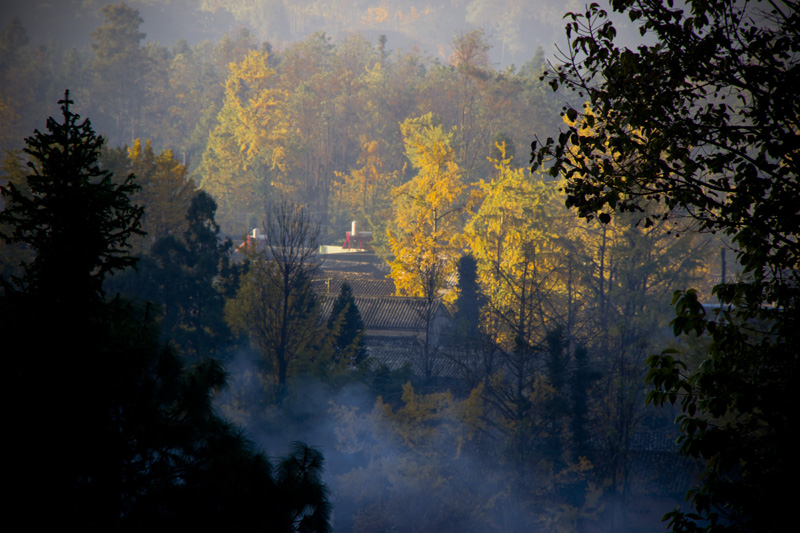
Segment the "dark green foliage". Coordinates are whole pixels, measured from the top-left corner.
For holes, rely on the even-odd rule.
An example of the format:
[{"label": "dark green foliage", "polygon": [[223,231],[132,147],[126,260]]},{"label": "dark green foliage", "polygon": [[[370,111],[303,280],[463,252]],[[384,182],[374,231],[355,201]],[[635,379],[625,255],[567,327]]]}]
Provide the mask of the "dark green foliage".
[{"label": "dark green foliage", "polygon": [[287,531],[310,532],[324,532],[330,529],[327,522],[330,511],[327,498],[327,491],[320,477],[324,464],[323,456],[320,452],[301,443],[294,443],[290,455],[279,466],[276,477],[276,483],[279,495],[280,508],[287,510],[281,518],[283,522],[278,529]]},{"label": "dark green foliage", "polygon": [[355,366],[359,365],[366,357],[366,351],[363,340],[364,324],[352,293],[350,285],[346,282],[341,285],[340,293],[334,304],[327,324],[329,329],[335,330],[334,348],[336,360],[345,359]]},{"label": "dark green foliage", "polygon": [[703,361],[697,366],[689,366],[671,349],[648,359],[650,391],[647,401],[656,405],[675,404],[683,411],[679,418],[681,451],[705,464],[704,478],[687,494],[691,512],[674,511],[667,516],[672,531],[777,531],[794,521],[790,490],[800,471],[800,462],[790,444],[799,416],[792,406],[798,374],[800,271],[800,171],[798,119],[800,115],[800,9],[796,2],[689,1],[679,10],[670,3],[614,0],[611,5],[637,23],[652,43],[633,50],[614,45],[616,30],[596,3],[583,14],[571,14],[567,30],[572,43],[564,63],[550,80],[553,87],[567,86],[590,100],[587,110],[565,109],[565,115],[576,124],[532,153],[534,169],[552,158],[549,172],[567,176],[567,203],[585,217],[607,222],[616,212],[637,212],[646,228],[660,219],[691,220],[703,230],[723,232],[731,238],[743,273],[739,281],[719,284],[713,290],[721,305],[713,309],[703,306],[694,290],[675,292],[674,334],[702,337]]},{"label": "dark green foliage", "polygon": [[564,437],[563,433],[564,427],[563,420],[567,417],[569,410],[567,391],[567,371],[568,355],[565,349],[564,329],[560,327],[547,333],[545,340],[547,347],[546,362],[545,360],[547,378],[553,390],[546,403],[545,410],[545,416],[547,427],[547,434],[545,440],[545,455],[559,467],[563,467],[563,459],[561,455],[564,445]]},{"label": "dark green foliage", "polygon": [[216,203],[206,192],[200,191],[194,195],[186,215],[188,226],[183,235],[164,237],[155,242],[141,261],[137,272],[130,271],[107,285],[107,290],[119,291],[129,297],[153,302],[162,307],[162,333],[179,347],[186,357],[216,356],[230,339],[230,333],[224,318],[225,295],[232,295],[238,285],[239,269],[230,263],[231,240],[219,241],[219,227],[215,221]]},{"label": "dark green foliage", "polygon": [[[12,370],[16,380],[6,389],[11,398],[28,398],[7,419],[18,432],[9,449],[15,458],[6,478],[15,489],[14,506],[32,517],[43,504],[48,506],[48,520],[102,530],[178,527],[217,528],[228,531],[295,531],[298,517],[307,512],[314,526],[310,531],[327,531],[328,504],[321,478],[321,460],[302,462],[303,474],[292,477],[281,475],[273,479],[269,459],[255,450],[239,429],[215,416],[211,397],[225,385],[225,373],[218,362],[207,359],[190,367],[172,350],[159,342],[155,317],[118,299],[103,305],[99,315],[69,322],[69,327],[49,327],[47,336],[41,334],[40,319],[62,318],[41,313],[41,303],[33,298],[3,299],[2,320],[26,341]],[[41,500],[41,479],[47,479],[48,492],[59,498]],[[282,469],[296,468],[298,451],[294,450]],[[78,358],[46,358],[46,354],[79,354]]]},{"label": "dark green foliage", "polygon": [[472,255],[468,254],[460,257],[457,265],[458,283],[458,296],[455,303],[456,310],[453,319],[454,325],[451,339],[455,342],[459,342],[463,339],[475,341],[479,335],[479,329],[482,300],[477,280],[477,262]]},{"label": "dark green foliage", "polygon": [[88,119],[80,123],[80,117],[69,110],[71,101],[67,90],[62,105],[63,123],[58,123],[52,117],[47,120],[47,133],[35,132],[34,136],[26,139],[25,153],[33,159],[28,164],[34,173],[27,178],[28,194],[24,194],[13,182],[2,188],[6,209],[0,213],[0,223],[5,227],[3,237],[6,241],[26,244],[36,255],[26,267],[25,276],[14,280],[17,286],[30,293],[45,294],[62,304],[70,303],[76,299],[101,300],[103,295],[102,286],[104,276],[134,265],[137,259],[128,254],[128,238],[138,233],[143,209],[130,203],[129,196],[138,189],[130,175],[120,184],[113,183],[109,172],[101,170],[97,164],[104,138],[95,134]]},{"label": "dark green foliage", "polygon": [[101,290],[105,275],[134,264],[127,252],[127,240],[137,229],[141,209],[130,205],[128,196],[135,188],[130,177],[120,185],[112,185],[111,176],[95,167],[100,144],[87,122],[78,124],[66,97],[63,103],[64,125],[48,120],[50,135],[38,133],[27,141],[35,173],[26,180],[32,195],[25,197],[15,185],[4,188],[3,239],[29,244],[35,255],[15,284],[5,283],[0,299],[0,321],[7,355],[5,399],[8,454],[13,458],[3,476],[10,489],[9,508],[35,529],[58,529],[67,524],[81,530],[157,530],[168,528],[235,531],[329,531],[327,494],[321,479],[322,459],[317,451],[298,445],[274,478],[269,461],[246,440],[239,429],[215,415],[212,399],[226,384],[226,374],[219,362],[206,358],[189,365],[169,345],[160,341],[157,317],[151,304],[135,305],[120,298],[104,301]]},{"label": "dark green foliage", "polygon": [[[571,14],[572,54],[551,80],[551,85],[568,87],[588,97],[591,110],[584,113],[569,107],[565,115],[580,122],[533,153],[533,168],[539,168],[549,156],[555,156],[549,168],[551,175],[565,174],[568,206],[575,207],[581,216],[609,220],[609,210],[640,212],[645,226],[675,210],[694,218],[703,229],[729,233],[738,247],[740,265],[757,274],[767,267],[775,273],[798,261],[800,245],[795,238],[800,205],[785,199],[800,197],[797,118],[800,113],[796,49],[800,34],[800,12],[793,2],[754,2],[743,8],[724,0],[689,2],[687,11],[675,10],[660,2],[643,7],[630,0],[614,0],[613,7],[641,24],[642,32],[658,42],[634,51],[614,45],[616,30],[596,3],[585,14]],[[780,291],[770,291],[768,301],[780,300]],[[598,79],[601,83],[588,86],[586,79]],[[730,73],[739,71],[741,78],[733,80]],[[567,148],[574,147],[574,156],[567,155]],[[590,24],[593,34],[580,27]],[[578,132],[582,125],[593,129]]]},{"label": "dark green foliage", "polygon": [[695,513],[672,512],[669,517],[675,531],[695,531],[697,521],[702,520],[707,530],[760,531],[778,531],[792,516],[792,495],[783,489],[795,480],[800,468],[800,461],[793,446],[795,429],[800,422],[796,409],[791,408],[797,382],[800,377],[797,347],[800,342],[800,322],[796,305],[779,310],[766,309],[752,317],[751,310],[730,307],[718,313],[708,312],[698,303],[696,292],[691,290],[674,295],[677,315],[672,324],[678,334],[706,337],[710,341],[700,368],[689,368],[672,349],[650,357],[648,379],[653,388],[647,397],[654,405],[677,404],[683,412],[677,419],[681,433],[679,440],[683,454],[703,461],[706,465],[703,480],[688,493]]}]

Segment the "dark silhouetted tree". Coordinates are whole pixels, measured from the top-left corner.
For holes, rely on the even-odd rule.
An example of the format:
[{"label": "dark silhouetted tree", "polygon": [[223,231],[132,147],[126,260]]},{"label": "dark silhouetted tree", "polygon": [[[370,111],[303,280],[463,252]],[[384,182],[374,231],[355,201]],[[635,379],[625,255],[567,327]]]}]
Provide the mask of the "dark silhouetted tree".
[{"label": "dark silhouetted tree", "polygon": [[458,286],[458,295],[455,302],[455,312],[453,318],[453,330],[451,335],[453,341],[459,341],[463,339],[469,341],[475,341],[480,336],[480,316],[482,304],[478,282],[477,262],[473,255],[468,254],[460,257],[457,264]]},{"label": "dark silhouetted tree", "polygon": [[219,239],[219,227],[215,221],[216,203],[205,191],[197,191],[193,197],[186,213],[186,230],[180,235],[169,235],[157,240],[142,258],[136,271],[130,271],[106,284],[107,290],[121,293],[127,297],[152,302],[162,307],[162,335],[177,345],[183,354],[190,358],[220,355],[220,351],[230,339],[230,332],[224,318],[225,298],[233,296],[237,287],[241,267],[232,264],[230,257],[232,241]]},{"label": "dark silhouetted tree", "polygon": [[7,207],[0,215],[0,223],[9,228],[3,236],[6,241],[24,243],[36,254],[26,267],[24,276],[14,280],[18,288],[50,298],[61,305],[73,305],[78,300],[102,301],[103,295],[102,285],[105,276],[134,265],[137,260],[129,254],[128,238],[141,233],[140,224],[143,208],[131,204],[129,197],[138,189],[130,175],[118,185],[112,181],[110,172],[102,170],[97,165],[103,140],[95,134],[88,120],[80,121],[80,117],[69,110],[71,102],[68,91],[62,103],[63,123],[50,117],[47,122],[48,133],[35,132],[34,136],[27,139],[24,151],[31,159],[27,164],[34,173],[27,178],[28,195],[11,182],[1,190]]},{"label": "dark silhouetted tree", "polygon": [[544,413],[546,432],[544,447],[545,456],[560,468],[564,466],[564,451],[566,439],[564,434],[565,424],[569,411],[569,407],[567,391],[568,369],[568,355],[566,351],[566,341],[562,326],[546,333],[545,340],[547,347],[547,352],[545,362],[546,373],[549,384],[552,388],[550,396],[545,403]]},{"label": "dark silhouetted tree", "polygon": [[599,374],[591,368],[588,359],[588,353],[585,347],[578,345],[573,355],[574,366],[569,379],[570,403],[570,427],[573,459],[589,456],[589,442],[590,436],[588,427],[589,401],[589,396],[592,384],[599,378]]},{"label": "dark silhouetted tree", "polygon": [[117,298],[105,302],[102,287],[105,276],[134,264],[135,259],[127,254],[127,240],[137,232],[142,209],[131,204],[129,195],[136,189],[131,175],[118,186],[96,164],[102,140],[70,110],[68,92],[62,103],[63,123],[48,119],[48,134],[37,132],[25,141],[33,174],[27,177],[27,187],[3,186],[5,209],[0,215],[3,240],[28,244],[35,257],[24,265],[24,274],[1,285],[0,314],[9,381],[4,389],[4,401],[10,408],[5,421],[14,433],[7,439],[8,453],[15,458],[3,477],[12,492],[8,504],[34,527],[49,529],[69,524],[80,529],[111,531],[171,527],[233,530],[330,531],[326,490],[320,479],[322,459],[317,451],[299,444],[279,466],[279,477],[273,478],[270,462],[243,437],[241,430],[215,415],[211,400],[227,381],[223,367],[209,358],[188,366],[159,336],[155,314],[149,304],[138,306]]},{"label": "dark silhouetted tree", "polygon": [[744,273],[740,280],[717,285],[713,290],[722,305],[714,310],[704,307],[694,290],[675,292],[674,334],[702,337],[703,363],[690,366],[673,350],[649,358],[649,403],[679,405],[683,413],[678,418],[682,454],[700,459],[706,467],[701,481],[687,494],[692,512],[674,511],[667,516],[673,531],[777,531],[794,521],[793,495],[783,487],[792,486],[800,472],[800,460],[792,444],[799,411],[791,407],[800,370],[798,362],[800,279],[800,161],[799,157],[800,74],[800,8],[795,1],[731,2],[727,0],[689,0],[680,4],[614,0],[611,7],[635,21],[647,43],[634,48],[615,44],[616,28],[596,3],[583,12],[568,15],[569,49],[550,81],[553,87],[566,86],[589,99],[586,109],[565,108],[568,129],[533,153],[534,168],[547,164],[552,175],[566,176],[567,205],[576,208],[581,216],[607,223],[620,212],[634,212],[646,228],[664,219],[675,220],[679,232],[687,219],[708,232],[722,232],[731,238]]}]

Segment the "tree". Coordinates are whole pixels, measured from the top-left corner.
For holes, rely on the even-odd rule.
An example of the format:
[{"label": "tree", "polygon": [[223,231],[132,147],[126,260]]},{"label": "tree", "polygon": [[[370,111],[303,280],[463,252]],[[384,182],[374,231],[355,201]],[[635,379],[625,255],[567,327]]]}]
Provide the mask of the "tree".
[{"label": "tree", "polygon": [[434,372],[433,348],[431,341],[431,329],[437,303],[449,277],[454,273],[456,260],[460,256],[461,224],[458,216],[465,204],[464,186],[452,147],[452,132],[445,132],[441,124],[436,124],[432,113],[421,117],[404,121],[401,126],[407,157],[418,172],[412,180],[394,189],[394,214],[387,233],[392,254],[391,273],[398,294],[402,295],[420,297],[418,312],[425,326],[425,339],[421,354],[421,365],[428,381]]},{"label": "tree", "polygon": [[149,139],[142,147],[141,139],[136,139],[128,152],[132,172],[136,175],[140,189],[133,199],[146,207],[142,222],[143,228],[151,244],[168,235],[179,235],[185,231],[187,220],[185,215],[196,193],[196,187],[192,179],[187,177],[187,168],[176,160],[171,150],[165,150],[156,157]]},{"label": "tree", "polygon": [[335,332],[334,347],[336,358],[352,365],[359,365],[367,356],[363,338],[364,332],[364,324],[349,285],[346,281],[341,287],[340,293],[333,305],[327,326]]},{"label": "tree", "polygon": [[235,298],[226,305],[227,320],[236,331],[248,333],[263,357],[265,369],[270,373],[277,390],[277,400],[283,399],[290,370],[297,364],[300,357],[311,352],[310,347],[320,340],[317,303],[310,286],[310,275],[314,269],[318,245],[319,228],[305,209],[285,200],[267,209],[263,225],[264,243],[254,242],[250,249],[251,265]]},{"label": "tree", "polygon": [[186,228],[181,234],[163,236],[155,242],[141,259],[136,271],[128,271],[105,285],[108,291],[118,291],[131,298],[155,303],[162,307],[161,328],[163,336],[177,346],[185,357],[196,360],[206,356],[219,356],[220,351],[230,339],[230,331],[224,319],[225,298],[234,296],[241,268],[231,264],[232,243],[230,239],[220,240],[219,228],[215,220],[216,204],[211,196],[202,190],[194,194],[184,216]]},{"label": "tree", "polygon": [[133,139],[137,137],[141,118],[141,106],[147,100],[146,88],[143,83],[149,66],[149,61],[140,44],[146,35],[138,30],[143,21],[138,11],[123,3],[105,5],[102,9],[104,20],[103,24],[91,33],[94,41],[91,45],[95,55],[93,67],[95,77],[91,92],[98,108],[110,118],[107,127],[111,144],[115,146],[123,144],[126,139]]},{"label": "tree", "polygon": [[[19,278],[23,272],[22,267],[32,260],[31,251],[25,243],[20,242],[12,243],[4,238],[0,238],[0,280],[10,280],[14,277]],[[21,152],[8,151],[2,163],[2,178],[8,188],[11,183],[17,188],[17,192],[24,197],[30,197],[30,192],[27,188],[27,181],[26,166]],[[13,229],[4,223],[0,223],[0,236],[7,235]]]},{"label": "tree", "polygon": [[420,296],[430,300],[434,299],[455,267],[455,263],[460,254],[459,238],[461,234],[458,214],[464,207],[462,195],[465,190],[452,148],[452,133],[445,132],[441,125],[436,124],[433,115],[429,114],[415,119],[408,119],[401,125],[407,156],[417,171],[417,175],[405,184],[393,190],[394,202],[393,220],[389,229],[390,246],[394,257],[392,264],[392,275],[399,294],[410,296]]},{"label": "tree", "polygon": [[680,404],[681,453],[701,459],[706,468],[702,480],[687,495],[694,511],[668,514],[673,531],[776,530],[792,518],[790,496],[780,488],[796,478],[800,464],[788,444],[798,413],[785,407],[798,376],[798,327],[800,203],[787,200],[800,194],[798,149],[800,145],[797,48],[800,41],[800,10],[794,2],[687,1],[684,10],[665,4],[617,0],[611,6],[635,21],[649,41],[633,50],[615,45],[615,28],[595,3],[583,14],[571,14],[566,34],[571,37],[569,52],[551,80],[552,87],[566,86],[589,98],[591,114],[568,107],[565,113],[576,124],[538,149],[534,144],[533,165],[536,169],[552,156],[550,173],[566,175],[567,205],[576,208],[581,216],[606,222],[617,212],[637,212],[645,228],[659,219],[675,220],[676,230],[687,229],[681,222],[692,222],[703,231],[720,231],[731,238],[744,276],[713,288],[722,306],[715,310],[703,306],[694,290],[675,293],[674,333],[702,336],[706,345],[704,361],[691,368],[672,350],[649,358],[649,401],[657,405]]},{"label": "tree", "polygon": [[[224,103],[217,117],[218,124],[210,132],[201,167],[201,187],[213,195],[219,204],[223,221],[230,222],[235,213],[255,214],[270,200],[273,187],[269,176],[284,164],[284,150],[279,140],[286,135],[285,109],[286,91],[275,87],[275,70],[269,66],[269,54],[265,51],[251,50],[241,61],[229,64],[229,73],[225,83]],[[238,230],[245,226],[239,221],[232,226]]]},{"label": "tree", "polygon": [[478,128],[476,117],[482,92],[480,87],[489,78],[488,67],[488,56],[489,46],[484,39],[483,30],[478,29],[465,34],[460,34],[454,37],[452,42],[453,52],[450,58],[450,63],[455,69],[461,85],[459,102],[460,114],[458,125],[458,129],[460,136],[460,161],[465,168],[471,170],[474,166],[474,160],[483,154],[473,146]]},{"label": "tree", "polygon": [[342,214],[338,219],[366,221],[368,228],[373,232],[373,246],[379,246],[378,240],[385,241],[386,225],[392,214],[392,200],[391,191],[403,182],[400,170],[388,170],[390,162],[383,160],[386,150],[381,141],[363,135],[361,153],[354,168],[348,174],[340,173],[336,174],[339,181],[334,192]]},{"label": "tree", "polygon": [[593,370],[588,360],[588,353],[585,347],[579,345],[573,354],[574,368],[569,380],[570,402],[570,416],[571,448],[572,458],[585,457],[589,455],[590,434],[588,428],[589,394],[592,384],[600,377],[598,372]]},{"label": "tree", "polygon": [[47,64],[51,59],[47,56],[53,52],[44,47],[34,48],[18,16],[14,14],[0,32],[0,80],[2,80],[2,95],[0,95],[0,112],[3,118],[0,128],[0,154],[10,149],[18,149],[21,140],[37,118],[35,110],[45,103],[44,96],[48,90],[50,82],[47,78],[49,71]]},{"label": "tree", "polygon": [[491,327],[495,341],[504,349],[526,359],[526,351],[540,343],[548,331],[556,327],[565,316],[563,298],[566,292],[556,266],[563,254],[557,238],[560,227],[556,202],[558,198],[556,187],[542,179],[540,175],[526,176],[523,169],[513,168],[509,158],[494,161],[497,176],[491,182],[481,182],[483,202],[467,226],[465,235],[478,264],[479,283],[494,321]]},{"label": "tree", "polygon": [[13,279],[19,288],[28,292],[48,295],[61,305],[87,299],[102,301],[104,276],[134,265],[137,260],[129,254],[128,239],[142,233],[140,228],[143,209],[131,203],[129,197],[138,190],[131,174],[118,185],[112,181],[110,172],[102,170],[97,165],[104,139],[95,134],[88,120],[81,121],[70,109],[69,91],[60,102],[64,122],[59,123],[51,117],[47,122],[48,134],[36,130],[34,136],[27,139],[24,152],[33,159],[27,163],[33,174],[27,177],[28,196],[12,182],[1,190],[8,207],[0,214],[0,223],[10,228],[2,235],[6,241],[23,243],[33,250],[35,257],[26,265],[24,277]]},{"label": "tree", "polygon": [[[96,166],[103,140],[71,110],[68,92],[62,104],[63,124],[49,118],[47,134],[38,131],[26,141],[32,172],[20,188],[12,182],[2,189],[6,209],[0,213],[3,240],[28,244],[35,257],[24,265],[24,275],[4,284],[0,297],[0,322],[6,344],[8,385],[4,390],[6,402],[27,398],[10,410],[7,422],[15,434],[8,442],[15,461],[8,469],[6,479],[14,489],[9,504],[47,530],[67,522],[83,529],[112,531],[169,527],[209,527],[230,530],[329,531],[326,489],[320,479],[322,458],[318,451],[298,444],[273,477],[270,463],[234,426],[215,415],[212,399],[225,385],[226,375],[220,363],[208,358],[188,366],[169,345],[160,341],[152,306],[132,304],[120,298],[104,301],[102,287],[105,276],[135,264],[126,241],[139,231],[141,209],[129,201],[136,188],[131,175],[119,185]],[[42,491],[42,479],[57,498],[47,498]],[[46,504],[51,513],[35,515]]]},{"label": "tree", "polygon": [[[345,529],[356,531],[387,530],[461,532],[510,530],[501,526],[504,517],[511,523],[519,519],[516,515],[511,519],[501,516],[513,506],[506,506],[502,476],[483,468],[482,462],[471,454],[480,436],[482,427],[480,399],[478,393],[461,400],[448,393],[418,394],[408,382],[402,389],[402,399],[395,409],[382,398],[378,398],[372,411],[360,411],[358,407],[332,404],[331,410],[336,424],[337,446],[340,452],[358,457],[363,466],[345,474],[337,481],[338,490],[356,509],[343,508],[338,517]],[[474,483],[475,476],[480,476],[481,483]]]},{"label": "tree", "polygon": [[458,283],[458,295],[455,301],[455,312],[453,318],[453,323],[450,342],[457,344],[474,345],[481,339],[480,328],[481,310],[484,303],[481,296],[478,281],[478,267],[476,259],[470,254],[465,254],[459,258],[457,265]]},{"label": "tree", "polygon": [[563,300],[566,292],[557,267],[563,254],[557,238],[560,227],[555,203],[558,197],[556,189],[537,175],[526,175],[524,169],[513,168],[510,159],[505,157],[494,162],[496,178],[489,182],[481,182],[482,204],[468,224],[465,233],[471,252],[477,261],[478,279],[485,305],[482,327],[494,348],[494,364],[484,366],[494,374],[482,376],[485,386],[485,397],[505,434],[508,453],[516,465],[520,481],[541,459],[538,446],[546,435],[546,424],[541,415],[557,391],[545,379],[548,333],[556,329],[565,319]]}]

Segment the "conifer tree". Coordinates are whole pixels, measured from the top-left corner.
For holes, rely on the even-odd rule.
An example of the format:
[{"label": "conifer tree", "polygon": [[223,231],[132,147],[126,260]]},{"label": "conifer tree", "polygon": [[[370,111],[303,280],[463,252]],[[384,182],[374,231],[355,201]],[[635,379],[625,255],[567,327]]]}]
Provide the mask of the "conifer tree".
[{"label": "conifer tree", "polygon": [[35,257],[26,267],[25,276],[15,280],[18,287],[29,292],[46,294],[64,305],[73,299],[93,298],[101,301],[103,294],[102,283],[105,276],[134,265],[137,259],[130,255],[128,240],[136,234],[141,234],[140,225],[143,209],[131,203],[129,198],[138,188],[131,175],[117,185],[112,181],[110,172],[101,170],[97,164],[104,139],[95,134],[88,120],[81,121],[70,109],[69,91],[60,102],[64,122],[59,123],[51,117],[47,122],[48,133],[35,132],[34,136],[26,139],[27,148],[23,151],[32,158],[28,165],[34,173],[26,179],[30,194],[24,194],[13,182],[2,188],[7,207],[0,215],[0,223],[10,227],[3,236],[7,241],[23,243],[33,250]]},{"label": "conifer tree", "polygon": [[131,304],[118,297],[105,302],[102,287],[105,276],[135,264],[128,252],[128,239],[137,232],[142,211],[128,197],[135,189],[132,175],[118,185],[96,165],[103,139],[71,112],[68,92],[62,103],[63,123],[48,119],[48,134],[37,131],[26,142],[33,172],[27,179],[27,189],[11,184],[1,189],[7,207],[0,215],[3,240],[28,244],[35,257],[24,265],[24,275],[2,284],[0,311],[9,381],[4,390],[8,425],[15,431],[7,440],[14,460],[4,474],[11,491],[9,507],[35,529],[54,529],[67,524],[82,529],[109,531],[177,527],[211,528],[229,531],[330,531],[327,492],[321,480],[322,458],[318,451],[299,444],[280,465],[275,479],[269,462],[233,425],[217,417],[212,406],[213,396],[225,386],[226,374],[219,363],[209,358],[188,366],[168,344],[161,343],[151,306]]},{"label": "conifer tree", "polygon": [[102,9],[104,20],[103,24],[94,30],[91,35],[94,40],[91,46],[95,56],[93,63],[94,78],[91,91],[94,102],[107,118],[102,131],[109,131],[109,140],[113,146],[118,146],[137,137],[141,114],[141,108],[147,97],[145,81],[150,62],[140,44],[146,35],[138,29],[143,20],[137,10],[122,2],[118,4],[107,4]]},{"label": "conifer tree", "polygon": [[357,365],[363,361],[366,356],[363,337],[364,331],[364,324],[352,293],[350,285],[346,282],[341,285],[340,293],[333,306],[328,322],[328,328],[335,331],[334,347],[335,357],[339,359],[346,358],[352,365]]}]

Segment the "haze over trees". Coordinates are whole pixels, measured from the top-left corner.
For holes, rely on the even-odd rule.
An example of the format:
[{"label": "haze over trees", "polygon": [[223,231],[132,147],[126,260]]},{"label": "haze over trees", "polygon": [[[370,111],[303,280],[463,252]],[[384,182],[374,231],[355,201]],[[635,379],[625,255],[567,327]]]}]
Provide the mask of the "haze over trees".
[{"label": "haze over trees", "polygon": [[[11,17],[0,35],[0,147],[3,151],[0,256],[4,338],[11,340],[9,407],[34,396],[10,415],[19,432],[12,478],[25,509],[40,508],[36,483],[49,476],[68,497],[56,503],[63,515],[103,529],[144,527],[153,523],[243,529],[374,531],[511,531],[772,530],[790,506],[780,488],[797,467],[790,457],[791,384],[796,376],[797,263],[797,131],[797,6],[790,2],[687,2],[686,6],[614,0],[615,15],[593,5],[566,17],[568,45],[560,57],[526,47],[534,20],[561,36],[563,8],[517,2],[341,3],[152,0],[146,3],[67,2],[75,21],[91,21],[76,48],[33,42],[38,31]],[[398,298],[413,301],[424,325],[406,365],[378,355],[357,306],[360,277],[343,283],[339,295],[318,292],[318,244],[340,245],[353,220],[373,235],[371,245]],[[144,33],[153,9],[168,19],[179,7],[191,21],[248,20],[229,34],[216,34],[205,21],[193,26],[209,40],[183,40],[174,26],[166,47]],[[63,120],[23,141],[61,98]],[[642,29],[641,47],[618,43],[627,22]],[[659,516],[680,504],[693,481],[689,502],[661,524]],[[57,456],[44,450],[54,434],[63,439]],[[448,316],[451,326],[433,334],[433,319]],[[255,227],[265,236],[234,246]],[[273,469],[263,450],[278,455],[289,452]],[[737,260],[719,264],[720,249],[731,250]],[[480,27],[453,26],[462,19]]]}]

